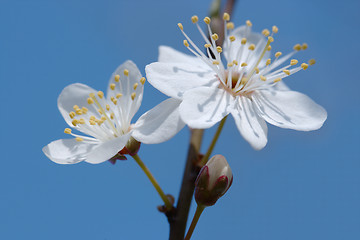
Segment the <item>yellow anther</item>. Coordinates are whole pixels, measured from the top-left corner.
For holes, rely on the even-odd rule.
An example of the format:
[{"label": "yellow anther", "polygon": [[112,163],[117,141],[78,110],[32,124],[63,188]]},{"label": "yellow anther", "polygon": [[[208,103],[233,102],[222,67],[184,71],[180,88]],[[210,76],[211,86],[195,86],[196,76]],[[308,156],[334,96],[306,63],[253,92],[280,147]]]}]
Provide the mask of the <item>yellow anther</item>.
[{"label": "yellow anther", "polygon": [[227,64],[228,67],[232,67],[234,64],[231,62]]},{"label": "yellow anther", "polygon": [[85,120],[82,118],[80,119],[79,120],[79,124],[85,124]]},{"label": "yellow anther", "polygon": [[241,44],[245,45],[247,41],[247,39],[246,38],[242,38],[241,40]]},{"label": "yellow anther", "polygon": [[189,47],[189,44],[187,40],[183,40],[183,44],[187,47]]},{"label": "yellow anther", "polygon": [[204,20],[204,21],[206,24],[210,24],[211,20],[209,17],[205,17]]},{"label": "yellow anther", "polygon": [[290,71],[288,70],[283,70],[283,71],[286,75],[290,75]]},{"label": "yellow anther", "polygon": [[103,113],[104,112],[100,109],[98,109],[99,114],[102,115]]},{"label": "yellow anther", "polygon": [[259,68],[257,66],[255,69],[255,73],[258,74],[259,74]]},{"label": "yellow anther", "polygon": [[238,62],[235,60],[233,60],[233,64],[238,65]]},{"label": "yellow anther", "polygon": [[70,128],[65,128],[64,133],[69,134],[73,133],[72,132]]},{"label": "yellow anther", "polygon": [[224,13],[223,16],[223,20],[228,21],[230,20],[230,15],[228,13]]},{"label": "yellow anther", "polygon": [[73,126],[76,126],[78,124],[78,120],[74,119],[72,122]]},{"label": "yellow anther", "polygon": [[206,48],[210,48],[211,46],[211,44],[208,44],[208,43],[203,46]]},{"label": "yellow anther", "polygon": [[113,96],[109,99],[111,99],[112,102],[115,98]]},{"label": "yellow anther", "polygon": [[240,83],[243,85],[245,85],[247,83],[248,79],[245,77],[243,77]]},{"label": "yellow anther", "polygon": [[294,50],[299,51],[301,50],[301,45],[300,44],[296,44],[293,48]]},{"label": "yellow anther", "polygon": [[260,75],[260,79],[263,81],[266,81],[266,77],[265,77],[262,75]]},{"label": "yellow anther", "polygon": [[274,33],[278,33],[278,27],[274,25],[272,28],[272,32]]},{"label": "yellow anther", "polygon": [[219,46],[216,47],[218,53],[221,53],[222,52],[222,48]]},{"label": "yellow anther", "polygon": [[95,116],[91,116],[89,119],[93,121],[95,121],[96,117],[95,119]]},{"label": "yellow anther", "polygon": [[282,52],[276,52],[275,55],[276,58],[280,57],[282,54]]},{"label": "yellow anther", "polygon": [[230,36],[229,39],[231,42],[235,41],[236,40],[235,36]]},{"label": "yellow anther", "polygon": [[76,109],[76,111],[75,111],[77,115],[82,115],[82,110],[80,109]]},{"label": "yellow anther", "polygon": [[306,50],[308,48],[308,44],[304,43],[303,43],[301,47],[303,49],[301,50]]},{"label": "yellow anther", "polygon": [[266,60],[266,64],[267,66],[271,64],[271,59],[270,58]]},{"label": "yellow anther", "polygon": [[215,65],[219,65],[220,64],[219,61],[215,60],[216,61],[213,61],[214,66]]},{"label": "yellow anther", "polygon": [[282,80],[282,78],[276,78],[274,81],[274,83],[278,82]]},{"label": "yellow anther", "polygon": [[267,48],[267,51],[271,51],[272,48],[270,44]]},{"label": "yellow anther", "polygon": [[295,59],[291,59],[290,64],[291,65],[293,66],[297,64],[298,62],[299,61]]},{"label": "yellow anther", "polygon": [[114,77],[115,82],[119,82],[120,78],[120,75],[115,75],[115,79]]},{"label": "yellow anther", "polygon": [[183,31],[183,25],[180,23],[177,24],[181,31],[182,29]]},{"label": "yellow anther", "polygon": [[98,94],[98,97],[102,99],[104,97],[104,93],[102,91],[98,91],[97,96]]},{"label": "yellow anther", "polygon": [[134,100],[136,96],[136,93],[134,91],[131,95],[131,99]]},{"label": "yellow anther", "polygon": [[226,28],[229,29],[234,29],[234,23],[233,22],[229,22],[226,24]]},{"label": "yellow anther", "polygon": [[193,23],[197,23],[198,21],[198,16],[195,15],[191,17],[191,20]]},{"label": "yellow anther", "polygon": [[301,66],[303,70],[306,70],[308,68],[308,64],[304,63],[302,63]]},{"label": "yellow anther", "polygon": [[104,116],[103,116],[99,119],[104,122],[104,120],[105,122],[107,118]]},{"label": "yellow anther", "polygon": [[78,105],[74,105],[73,108],[75,110],[80,109]]},{"label": "yellow anther", "polygon": [[270,35],[270,31],[268,29],[264,29],[262,32],[263,35],[267,37]]},{"label": "yellow anther", "polygon": [[76,138],[75,137],[76,141],[80,142],[83,141],[83,138],[77,137]]},{"label": "yellow anther", "polygon": [[111,90],[115,90],[115,84],[113,82],[111,85],[110,83],[110,88]]},{"label": "yellow anther", "polygon": [[216,41],[217,39],[218,41],[219,36],[218,38],[218,34],[214,33],[212,36],[212,39]]},{"label": "yellow anther", "polygon": [[73,119],[75,116],[76,115],[75,112],[74,113],[73,111],[69,113],[70,118]]},{"label": "yellow anther", "polygon": [[269,42],[273,42],[274,40],[275,39],[271,36],[269,36],[268,39]]},{"label": "yellow anther", "polygon": [[97,123],[100,127],[102,123],[103,124],[104,121],[98,120]]},{"label": "yellow anther", "polygon": [[248,49],[253,51],[254,49],[255,51],[255,45],[253,44],[251,44]]},{"label": "yellow anther", "polygon": [[143,85],[144,85],[146,80],[145,77],[143,77],[140,79],[140,83]]},{"label": "yellow anther", "polygon": [[124,72],[123,72],[125,76],[128,76],[129,74],[129,70],[128,69],[124,69]]},{"label": "yellow anther", "polygon": [[108,104],[106,104],[106,110],[109,111],[110,109],[110,105]]},{"label": "yellow anther", "polygon": [[243,62],[241,65],[241,67],[246,67],[247,65],[247,63]]},{"label": "yellow anther", "polygon": [[136,90],[139,84],[137,83],[136,82],[133,86],[133,89]]},{"label": "yellow anther", "polygon": [[94,98],[95,97],[95,93],[90,93],[89,96],[90,98]]},{"label": "yellow anther", "polygon": [[120,93],[119,92],[116,96],[116,98],[118,98],[122,97],[122,94]]},{"label": "yellow anther", "polygon": [[315,59],[311,59],[308,61],[309,65],[314,65],[316,63]]},{"label": "yellow anther", "polygon": [[247,26],[252,27],[252,24],[250,20],[247,20],[246,23]]},{"label": "yellow anther", "polygon": [[111,113],[110,116],[111,119],[114,119],[114,113]]},{"label": "yellow anther", "polygon": [[96,125],[96,122],[93,120],[89,120],[90,125]]},{"label": "yellow anther", "polygon": [[114,98],[112,101],[115,106],[117,103],[117,99]]},{"label": "yellow anther", "polygon": [[82,107],[82,111],[84,115],[85,114],[88,112],[88,109],[85,107]]}]

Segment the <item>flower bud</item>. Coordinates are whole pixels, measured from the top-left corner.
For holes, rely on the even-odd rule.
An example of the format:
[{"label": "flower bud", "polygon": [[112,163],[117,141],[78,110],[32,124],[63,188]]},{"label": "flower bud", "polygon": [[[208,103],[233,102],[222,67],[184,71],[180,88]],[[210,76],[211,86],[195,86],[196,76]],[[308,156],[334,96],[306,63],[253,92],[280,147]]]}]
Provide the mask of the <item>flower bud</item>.
[{"label": "flower bud", "polygon": [[233,180],[232,172],[230,167],[224,156],[220,155],[215,155],[208,161],[206,165],[202,167],[198,176],[195,183],[195,199],[197,204],[205,206],[210,206],[214,205],[219,198],[224,195],[231,185]]}]

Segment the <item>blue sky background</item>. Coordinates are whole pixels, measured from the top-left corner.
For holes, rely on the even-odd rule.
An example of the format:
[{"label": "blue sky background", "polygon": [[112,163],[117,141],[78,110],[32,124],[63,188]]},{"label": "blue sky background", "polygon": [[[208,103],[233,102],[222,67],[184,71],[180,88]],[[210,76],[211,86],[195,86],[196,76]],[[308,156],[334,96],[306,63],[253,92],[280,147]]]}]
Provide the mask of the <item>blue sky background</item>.
[{"label": "blue sky background", "polygon": [[[57,98],[62,89],[70,83],[80,82],[105,91],[110,76],[114,69],[127,59],[134,60],[144,75],[144,67],[157,59],[157,47],[162,44],[184,51],[183,38],[176,25],[181,20],[189,35],[200,44],[200,37],[189,18],[196,13],[202,19],[208,13],[209,1],[40,1],[0,0],[0,113],[1,117],[0,208],[0,239],[86,239],[90,240],[133,239],[168,239],[168,225],[165,217],[155,209],[162,202],[138,166],[131,160],[112,165],[108,163],[94,165],[83,163],[68,166],[58,165],[47,159],[40,149],[51,141],[67,137],[63,132],[66,125],[57,109]],[[360,80],[357,72],[359,68],[360,2],[356,0],[334,1],[260,1],[239,1],[234,12],[234,22],[238,25],[251,18],[257,32],[276,24],[280,30],[273,45],[275,51],[288,52],[295,43],[307,42],[310,49],[297,55],[298,60],[317,59],[317,65],[286,79],[292,89],[305,93],[328,110],[328,119],[322,129],[312,132],[298,132],[269,126],[269,142],[266,148],[259,152],[252,149],[240,136],[232,119],[228,120],[214,152],[226,155],[234,174],[234,183],[228,193],[214,206],[204,211],[192,239],[238,239],[247,240],[360,239],[360,151],[359,128]],[[157,145],[143,145],[140,154],[165,191],[177,197],[180,185],[190,131],[185,128],[173,140]],[[158,103],[166,97],[146,82],[145,96],[137,117]],[[214,130],[206,131],[203,150],[207,147]],[[196,209],[193,203],[190,215]]]}]

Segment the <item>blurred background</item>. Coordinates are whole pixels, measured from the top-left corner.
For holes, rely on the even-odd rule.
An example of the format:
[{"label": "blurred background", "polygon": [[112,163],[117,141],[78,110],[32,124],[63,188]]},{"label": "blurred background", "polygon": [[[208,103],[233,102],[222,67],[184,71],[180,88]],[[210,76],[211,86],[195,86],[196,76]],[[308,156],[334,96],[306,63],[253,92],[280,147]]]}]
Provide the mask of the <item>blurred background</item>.
[{"label": "blurred background", "polygon": [[[208,14],[210,1],[164,1],[96,1],[0,0],[0,7],[0,112],[1,116],[0,209],[0,239],[102,239],[168,239],[168,224],[165,216],[157,211],[156,206],[162,202],[148,180],[133,160],[119,162],[113,165],[107,162],[96,165],[84,163],[73,165],[57,165],[46,158],[41,149],[52,140],[69,137],[62,132],[66,126],[57,108],[57,98],[62,89],[71,83],[80,82],[99,90],[106,90],[109,77],[118,65],[129,59],[135,62],[143,74],[146,65],[157,60],[158,45],[168,45],[185,52],[182,42],[183,38],[176,24],[181,21],[189,35],[201,46],[202,42],[196,28],[191,25],[190,17],[196,13],[201,19]],[[360,149],[359,130],[360,78],[356,71],[359,67],[360,4],[358,0],[331,1],[313,0],[295,1],[241,0],[236,3],[232,19],[238,27],[250,18],[256,32],[276,24],[280,29],[272,50],[290,52],[294,44],[305,42],[309,44],[309,49],[296,55],[300,61],[314,58],[318,61],[315,66],[286,79],[286,83],[293,89],[306,94],[328,110],[328,119],[320,130],[311,132],[298,132],[269,126],[269,142],[265,149],[256,152],[240,135],[231,117],[227,122],[214,152],[223,154],[231,165],[234,175],[233,187],[217,204],[203,213],[192,239],[236,239],[247,240],[360,239]],[[185,127],[176,137],[165,143],[157,145],[143,145],[139,153],[164,190],[177,198],[188,146],[189,132]],[[135,119],[167,97],[146,83],[143,103]],[[203,150],[207,147],[215,130],[206,130]],[[196,208],[193,203],[190,213],[191,218]]]}]

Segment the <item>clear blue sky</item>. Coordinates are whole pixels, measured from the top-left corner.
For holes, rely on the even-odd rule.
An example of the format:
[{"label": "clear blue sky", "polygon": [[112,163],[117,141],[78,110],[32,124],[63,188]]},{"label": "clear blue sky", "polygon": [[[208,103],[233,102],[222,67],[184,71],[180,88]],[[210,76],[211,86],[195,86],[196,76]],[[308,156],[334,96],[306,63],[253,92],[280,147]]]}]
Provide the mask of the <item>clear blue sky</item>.
[{"label": "clear blue sky", "polygon": [[[66,137],[62,130],[67,126],[57,109],[57,98],[63,87],[75,82],[80,82],[105,91],[109,76],[117,66],[128,59],[135,61],[143,74],[146,65],[157,60],[157,45],[164,44],[185,51],[176,23],[180,21],[187,25],[189,35],[200,40],[189,18],[195,13],[201,18],[207,14],[209,1],[50,1],[2,0],[0,8],[0,112],[1,116],[0,211],[0,239],[49,239],[53,240],[74,239],[102,240],[121,239],[168,239],[168,225],[165,217],[155,209],[162,202],[134,161],[119,162],[114,166],[108,163],[93,165],[84,163],[66,166],[54,164],[43,155],[41,148],[52,140]],[[352,240],[360,239],[360,192],[359,87],[360,19],[358,13],[360,1],[274,1],[260,0],[256,1],[239,1],[234,12],[234,21],[238,25],[250,18],[258,31],[276,24],[280,30],[272,49],[286,52],[296,43],[308,42],[310,49],[296,57],[306,60],[313,57],[317,59],[317,65],[286,79],[291,88],[307,94],[328,110],[328,119],[322,129],[307,133],[281,129],[269,126],[269,144],[260,152],[255,151],[241,138],[232,119],[227,122],[214,152],[226,155],[234,174],[233,186],[217,205],[204,211],[192,239],[288,240],[343,239]],[[189,135],[189,130],[185,129],[172,140],[158,145],[143,145],[140,154],[165,191],[177,197],[181,180]],[[166,98],[146,82],[143,104],[137,116]],[[206,131],[205,148],[214,131]],[[194,204],[190,214],[194,214]]]}]

